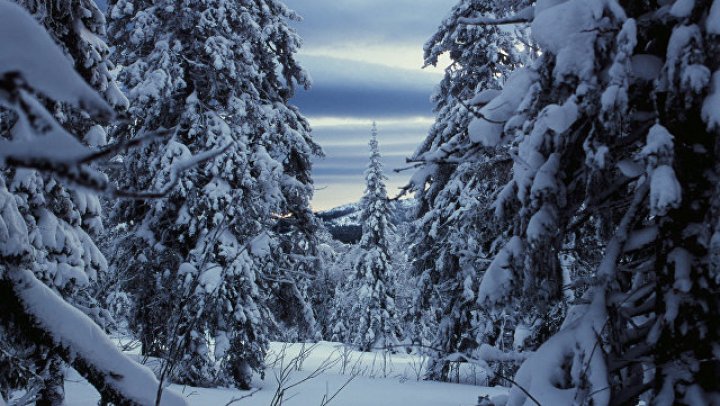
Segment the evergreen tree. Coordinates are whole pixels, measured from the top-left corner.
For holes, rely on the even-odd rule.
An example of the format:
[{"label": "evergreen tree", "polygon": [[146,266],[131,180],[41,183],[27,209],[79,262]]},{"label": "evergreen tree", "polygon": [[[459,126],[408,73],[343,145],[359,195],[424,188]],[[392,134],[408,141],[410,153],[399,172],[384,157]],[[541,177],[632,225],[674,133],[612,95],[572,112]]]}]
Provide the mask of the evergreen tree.
[{"label": "evergreen tree", "polygon": [[487,268],[488,260],[497,251],[496,232],[502,226],[492,221],[491,198],[501,183],[508,176],[510,160],[485,147],[469,135],[468,127],[480,107],[496,93],[511,71],[520,65],[523,56],[517,49],[520,38],[496,27],[461,24],[464,18],[494,11],[492,1],[462,0],[453,9],[449,17],[442,23],[437,32],[425,45],[425,65],[436,65],[441,54],[448,54],[452,62],[434,96],[436,121],[425,140],[410,160],[420,167],[409,184],[418,201],[417,226],[411,256],[417,283],[413,320],[408,338],[415,344],[429,344],[431,359],[426,378],[440,380],[448,380],[449,362],[445,359],[449,354],[460,353],[471,354],[483,343],[499,344],[504,335],[477,310],[476,292],[481,274]]},{"label": "evergreen tree", "polygon": [[[95,241],[103,230],[99,197],[80,188],[67,187],[54,176],[32,170],[14,169],[3,172],[8,190],[18,201],[18,208],[25,219],[38,257],[33,269],[38,278],[104,327],[110,321],[106,312],[98,306],[91,287],[99,273],[107,271],[106,260],[95,245]],[[73,65],[76,71],[116,109],[123,109],[128,102],[117,87],[109,72],[112,67],[107,58],[108,50],[101,37],[105,35],[105,19],[93,0],[64,1],[17,0],[20,4],[38,20]],[[19,346],[12,351],[22,355],[9,368],[3,368],[3,372],[17,377],[25,375],[20,381],[27,385],[27,379],[35,378],[20,371],[38,371],[44,380],[39,402],[43,404],[61,404],[63,399],[63,366],[58,354],[40,354],[48,349],[23,348]],[[78,135],[78,140],[91,147],[103,147],[106,141],[105,131],[96,120],[71,105],[63,103],[56,104],[54,100],[45,102],[49,111],[54,111],[55,118],[69,133]],[[18,117],[6,111],[0,137],[9,138]]]},{"label": "evergreen tree", "polygon": [[337,342],[348,343],[352,342],[352,328],[357,324],[350,322],[350,309],[357,299],[357,292],[352,290],[351,279],[354,274],[352,270],[360,248],[356,245],[345,246],[344,244],[338,251],[335,259],[330,270],[331,276],[335,282],[329,291],[330,297],[327,302],[330,310],[327,316],[327,326],[325,330],[325,335],[330,341]]},{"label": "evergreen tree", "polygon": [[[479,305],[496,313],[537,315],[539,322],[529,327],[540,347],[518,370],[508,404],[634,404],[641,400],[653,404],[711,404],[717,402],[720,389],[717,379],[720,330],[716,315],[720,306],[716,255],[718,236],[717,192],[720,67],[718,52],[720,29],[720,8],[717,1],[638,2],[569,0],[565,1],[542,1],[510,18],[487,14],[465,19],[465,24],[486,26],[526,20],[542,55],[528,67],[516,71],[469,125],[469,135],[486,147],[506,152],[513,160],[512,176],[496,197],[494,205],[500,222],[508,222],[506,241],[482,277],[477,294]],[[566,252],[593,271],[571,281],[560,253]],[[566,312],[554,310],[565,300],[564,289],[574,289],[578,298]],[[561,325],[555,315],[565,316]]]},{"label": "evergreen tree", "polygon": [[[0,401],[13,389],[26,389],[26,400],[40,405],[63,404],[63,361],[69,363],[101,393],[104,402],[133,405],[155,403],[159,384],[150,371],[124,356],[91,318],[100,323],[106,318],[87,290],[99,272],[105,269],[105,259],[94,244],[93,236],[101,229],[96,192],[114,193],[106,177],[91,166],[118,147],[109,147],[98,154],[82,142],[95,146],[100,145],[99,129],[82,138],[83,124],[97,120],[103,124],[112,117],[112,108],[77,74],[107,73],[102,51],[104,46],[94,35],[92,29],[101,29],[102,16],[91,2],[63,2],[33,3],[31,8],[45,25],[41,26],[21,7],[3,0],[0,4],[0,165],[0,332]],[[68,58],[68,49],[83,49],[91,53],[88,60]],[[166,392],[160,404],[185,404],[182,398]],[[91,75],[87,79],[108,97],[108,84]]]},{"label": "evergreen tree", "polygon": [[[141,340],[144,354],[163,356],[168,362],[166,370],[179,382],[200,386],[233,383],[243,388],[249,387],[252,370],[261,371],[270,334],[282,331],[279,322],[307,324],[298,335],[310,336],[315,323],[292,271],[309,272],[315,258],[314,221],[308,205],[311,195],[310,156],[320,150],[310,139],[309,125],[288,102],[295,86],[309,83],[294,57],[300,41],[287,22],[298,17],[276,0],[226,2],[221,0],[195,2],[111,0],[109,37],[116,49],[115,58],[124,67],[119,78],[129,90],[131,122],[117,131],[117,137],[140,137],[155,130],[169,133],[164,144],[150,144],[124,157],[125,175],[122,184],[131,189],[170,189],[163,200],[122,202],[115,209],[115,221],[130,225],[116,260],[132,275],[126,288],[137,302],[131,326]],[[278,297],[301,311],[292,313],[271,303],[270,297]],[[177,171],[190,163],[200,163],[179,178]]]},{"label": "evergreen tree", "polygon": [[397,344],[399,326],[395,304],[394,274],[392,270],[389,245],[389,236],[393,227],[389,220],[390,213],[383,171],[377,136],[377,126],[373,123],[370,142],[370,161],[365,174],[366,188],[361,204],[362,211],[361,218],[363,233],[349,278],[349,291],[355,296],[344,323],[354,324],[349,340],[363,351],[367,351]]},{"label": "evergreen tree", "polygon": [[310,286],[310,293],[317,322],[319,335],[323,340],[340,341],[339,337],[333,338],[334,321],[334,304],[339,293],[335,289],[340,286],[341,279],[347,272],[343,269],[346,265],[345,257],[348,249],[343,243],[333,239],[332,235],[323,226],[318,233],[318,239],[320,243],[318,247],[320,262],[315,277]]}]

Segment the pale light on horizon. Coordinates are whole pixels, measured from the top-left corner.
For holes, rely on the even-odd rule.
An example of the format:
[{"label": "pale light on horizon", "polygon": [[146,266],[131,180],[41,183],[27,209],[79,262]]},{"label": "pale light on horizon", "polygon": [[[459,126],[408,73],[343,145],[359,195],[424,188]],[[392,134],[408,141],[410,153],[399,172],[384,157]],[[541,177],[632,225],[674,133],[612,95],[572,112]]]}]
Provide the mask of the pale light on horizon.
[{"label": "pale light on horizon", "polygon": [[408,125],[419,126],[424,125],[429,126],[434,123],[434,118],[430,116],[392,117],[388,118],[370,119],[354,117],[341,117],[325,116],[313,117],[306,117],[311,124],[312,127],[317,129],[327,127],[358,127],[367,126],[368,135],[373,121],[377,122],[378,126],[391,126]]}]

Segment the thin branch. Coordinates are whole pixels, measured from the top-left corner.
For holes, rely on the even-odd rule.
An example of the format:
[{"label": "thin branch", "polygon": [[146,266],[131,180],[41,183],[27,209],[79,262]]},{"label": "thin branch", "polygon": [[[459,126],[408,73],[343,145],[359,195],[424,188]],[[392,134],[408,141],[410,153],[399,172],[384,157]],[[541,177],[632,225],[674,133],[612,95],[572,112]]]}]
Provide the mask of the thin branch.
[{"label": "thin branch", "polygon": [[467,109],[471,114],[477,118],[485,120],[493,124],[503,125],[506,123],[504,122],[490,119],[481,113],[473,109],[463,100],[456,96],[454,96],[455,100],[463,107]]},{"label": "thin branch", "polygon": [[89,154],[84,157],[78,159],[75,163],[75,165],[82,164],[88,164],[97,161],[101,159],[110,157],[126,150],[137,147],[141,145],[167,136],[172,130],[163,128],[148,134],[146,134],[103,147],[99,150]]},{"label": "thin branch", "polygon": [[173,166],[170,171],[170,180],[161,190],[146,192],[137,192],[120,190],[115,188],[108,190],[112,196],[122,198],[143,200],[146,199],[156,199],[165,197],[178,183],[180,179],[180,175],[185,171],[205,162],[213,159],[227,151],[235,142],[231,142],[222,147],[197,154],[192,157]]},{"label": "thin branch", "polygon": [[[352,374],[333,394],[333,395],[328,398],[328,394],[326,393],[323,397],[322,401],[321,402],[321,406],[327,406],[332,400],[336,398],[338,394],[346,388],[358,375],[356,374]],[[327,388],[326,391],[327,393]]]},{"label": "thin branch", "polygon": [[252,391],[248,394],[240,397],[234,398],[233,398],[224,405],[227,406],[228,406],[240,401],[244,399],[252,397],[253,395],[260,391],[260,389],[259,388]]}]

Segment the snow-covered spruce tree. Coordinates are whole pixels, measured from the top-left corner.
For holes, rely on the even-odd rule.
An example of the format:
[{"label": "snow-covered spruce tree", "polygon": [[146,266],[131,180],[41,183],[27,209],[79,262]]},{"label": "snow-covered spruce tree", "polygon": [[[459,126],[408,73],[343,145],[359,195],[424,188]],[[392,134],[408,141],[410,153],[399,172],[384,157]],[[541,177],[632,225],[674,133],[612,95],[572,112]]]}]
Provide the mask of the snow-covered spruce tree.
[{"label": "snow-covered spruce tree", "polygon": [[348,344],[352,342],[352,328],[357,325],[350,321],[349,312],[353,305],[357,299],[357,292],[349,288],[351,279],[353,276],[352,268],[359,252],[359,247],[356,245],[346,245],[341,243],[337,248],[335,258],[329,270],[331,282],[335,282],[329,287],[329,297],[327,301],[329,311],[325,317],[324,333],[324,337],[334,342],[340,342]]},{"label": "snow-covered spruce tree", "polygon": [[318,265],[318,270],[315,274],[310,287],[310,295],[317,323],[318,333],[321,338],[327,340],[338,341],[333,339],[333,334],[335,311],[334,305],[337,296],[336,289],[340,284],[342,277],[348,273],[343,269],[347,267],[345,259],[348,248],[345,244],[334,239],[324,226],[321,226],[318,233],[318,257],[320,261]]},{"label": "snow-covered spruce tree", "polygon": [[[108,192],[112,189],[105,176],[93,169],[91,164],[105,155],[95,153],[59,123],[46,106],[58,105],[64,119],[71,115],[107,122],[112,116],[112,108],[78,75],[70,61],[46,30],[21,7],[3,0],[0,4],[0,104],[2,108],[0,142],[0,275],[0,332],[3,349],[1,398],[18,385],[27,392],[25,400],[40,404],[60,404],[63,400],[61,367],[56,362],[58,357],[69,363],[100,392],[105,402],[132,405],[155,403],[159,384],[150,371],[124,356],[86,313],[99,320],[101,315],[85,305],[93,302],[85,298],[83,290],[105,263],[90,237],[93,228],[100,225],[82,216],[97,198],[93,191]],[[183,399],[166,392],[161,404],[184,405]],[[74,28],[82,28],[82,20],[76,20]],[[24,373],[33,375],[30,384]],[[92,38],[88,31],[83,38]]]},{"label": "snow-covered spruce tree", "polygon": [[[452,61],[434,97],[437,118],[426,139],[410,160],[420,165],[410,184],[418,199],[417,230],[411,256],[418,282],[413,331],[409,331],[410,339],[417,344],[430,343],[432,357],[427,375],[428,379],[447,380],[450,364],[443,358],[452,353],[470,353],[482,343],[495,341],[498,334],[493,326],[490,333],[485,331],[486,321],[475,309],[478,278],[487,266],[487,257],[496,253],[495,241],[497,234],[489,215],[489,199],[507,176],[510,159],[495,156],[495,151],[485,148],[468,135],[468,125],[475,116],[474,110],[495,95],[509,73],[521,63],[522,55],[517,49],[518,37],[496,27],[460,24],[463,18],[494,11],[492,2],[465,0],[458,3],[436,33],[425,45],[425,65],[436,65],[441,54],[448,54]],[[433,331],[433,336],[427,337],[427,331]]]},{"label": "snow-covered spruce tree", "polygon": [[[641,400],[651,404],[712,404],[720,401],[717,375],[720,349],[718,251],[720,132],[720,1],[664,1],[569,0],[565,1],[540,1],[511,20],[530,20],[532,35],[542,54],[531,66],[513,73],[500,93],[481,109],[470,127],[470,135],[489,147],[509,146],[513,162],[512,178],[495,200],[499,218],[512,223],[512,235],[481,280],[478,296],[484,306],[508,312],[531,310],[541,314],[563,298],[563,289],[581,287],[585,294],[570,307],[561,329],[539,348],[518,370],[508,404],[634,404]],[[588,263],[595,271],[582,279],[566,281],[559,255],[566,247],[573,247],[576,260]],[[478,16],[463,22],[484,25],[504,22],[493,16]],[[578,247],[578,242],[591,242],[590,246]]]},{"label": "snow-covered spruce tree", "polygon": [[[98,273],[106,270],[105,259],[95,245],[95,240],[103,229],[99,201],[96,195],[77,188],[68,188],[51,175],[27,170],[4,170],[8,191],[18,199],[19,210],[26,219],[34,246],[44,256],[34,271],[38,278],[101,325],[106,325],[108,317],[98,305],[92,293],[91,285],[96,279]],[[109,72],[112,66],[107,59],[107,47],[101,38],[105,33],[105,18],[92,0],[76,1],[47,1],[17,0],[20,4],[38,20],[82,77],[100,93],[115,108],[124,108],[127,101],[118,89]],[[14,375],[16,383],[27,387],[29,378],[40,383],[29,371],[37,371],[43,378],[42,389],[39,394],[41,403],[60,404],[63,397],[63,381],[62,362],[59,355],[17,343],[9,353],[26,354],[16,358],[12,366],[2,369],[1,374]],[[54,100],[45,102],[47,108],[54,112],[55,117],[69,133],[80,135],[79,140],[92,147],[102,147],[105,143],[105,131],[95,120],[72,105],[58,104]],[[2,136],[7,138],[18,117],[5,111]]]},{"label": "snow-covered spruce tree", "polygon": [[383,348],[397,344],[399,335],[399,326],[395,304],[394,276],[389,255],[389,236],[393,227],[389,220],[390,213],[380,152],[377,137],[377,125],[373,123],[370,142],[370,160],[365,174],[366,189],[361,202],[361,218],[363,233],[345,291],[353,293],[354,300],[345,316],[345,326],[352,325],[347,342],[354,344],[362,351],[370,351]]},{"label": "snow-covered spruce tree", "polygon": [[[265,275],[263,289],[273,299],[269,301],[270,308],[278,323],[278,328],[271,330],[270,335],[273,340],[287,342],[310,341],[318,338],[319,328],[316,313],[317,297],[328,292],[318,293],[318,289],[322,289],[323,267],[317,234],[319,227],[319,221],[311,211],[307,194],[304,203],[294,207],[292,216],[281,217],[273,229],[279,239],[274,254],[270,257],[273,261],[267,261],[265,269],[259,272]],[[287,197],[297,199],[298,194],[292,193]]]},{"label": "snow-covered spruce tree", "polygon": [[[301,310],[287,314],[306,323],[299,335],[309,336],[314,324],[294,275],[312,271],[307,264],[315,260],[313,221],[308,202],[311,195],[310,156],[321,151],[310,139],[309,125],[288,102],[296,85],[307,85],[308,79],[293,57],[301,41],[286,22],[298,17],[278,1],[200,1],[196,2],[111,0],[109,38],[116,48],[115,59],[124,67],[118,79],[129,89],[131,125],[118,129],[117,135],[139,137],[159,129],[169,134],[166,143],[147,146],[123,157],[126,176],[122,183],[131,189],[162,188],[176,183],[164,200],[123,202],[114,210],[115,221],[130,225],[116,261],[133,275],[126,287],[137,303],[131,326],[142,342],[144,354],[165,357],[168,372],[179,382],[204,386],[231,383],[248,388],[252,370],[261,371],[269,335],[281,329],[271,311],[283,312],[288,307],[271,305],[274,296]],[[203,162],[179,178],[176,173],[194,153],[200,158],[206,151],[220,151],[220,157]],[[281,313],[279,320],[287,324],[300,323]]]},{"label": "snow-covered spruce tree", "polygon": [[331,289],[328,300],[329,310],[325,318],[324,338],[334,342],[352,344],[354,339],[358,324],[354,322],[351,312],[358,300],[358,291],[354,289],[355,275],[354,267],[362,251],[358,243],[346,245],[341,242],[342,246],[335,255],[335,259],[331,265],[330,274],[335,276],[335,283],[327,288]]},{"label": "snow-covered spruce tree", "polygon": [[[407,344],[406,351],[412,351],[411,342],[409,331],[413,331],[415,327],[414,312],[416,293],[416,288],[415,275],[411,266],[409,255],[411,251],[407,248],[411,245],[414,238],[414,227],[413,220],[414,214],[414,207],[406,213],[409,219],[408,222],[400,223],[394,222],[394,232],[389,235],[389,254],[394,277],[395,295],[395,302],[399,327],[403,334],[398,337],[402,344]],[[406,204],[411,201],[406,202],[398,200],[399,203]],[[411,204],[415,204],[413,200]]]}]

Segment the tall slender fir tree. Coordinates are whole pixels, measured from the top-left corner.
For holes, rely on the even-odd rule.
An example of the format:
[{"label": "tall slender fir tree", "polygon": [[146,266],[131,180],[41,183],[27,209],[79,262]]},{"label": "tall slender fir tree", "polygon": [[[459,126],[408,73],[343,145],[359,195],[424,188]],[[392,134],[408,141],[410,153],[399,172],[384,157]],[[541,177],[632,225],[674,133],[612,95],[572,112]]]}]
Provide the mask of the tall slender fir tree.
[{"label": "tall slender fir tree", "polygon": [[389,218],[390,212],[385,184],[386,178],[383,171],[377,136],[377,125],[373,123],[370,142],[370,160],[365,174],[366,188],[361,204],[361,218],[363,233],[353,265],[349,281],[349,291],[353,293],[354,300],[345,319],[346,325],[352,324],[350,341],[364,351],[383,348],[397,344],[399,333],[399,326],[395,304],[394,278],[389,247],[389,236],[393,227]]}]

